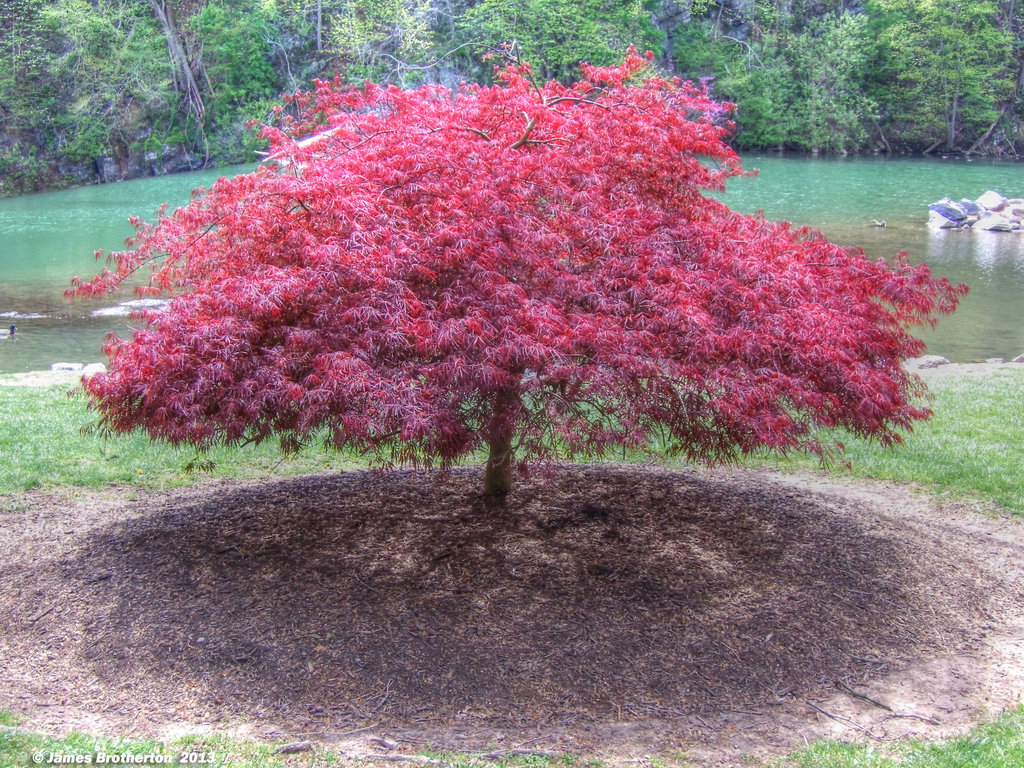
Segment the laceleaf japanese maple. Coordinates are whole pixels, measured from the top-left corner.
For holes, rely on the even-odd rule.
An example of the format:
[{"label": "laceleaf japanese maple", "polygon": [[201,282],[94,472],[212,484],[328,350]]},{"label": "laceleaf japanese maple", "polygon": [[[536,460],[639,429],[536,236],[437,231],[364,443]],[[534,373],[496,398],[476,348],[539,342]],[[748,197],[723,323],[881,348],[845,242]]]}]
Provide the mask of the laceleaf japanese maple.
[{"label": "laceleaf japanese maple", "polygon": [[837,426],[890,443],[929,411],[914,403],[923,386],[900,365],[924,347],[908,330],[953,310],[963,290],[904,260],[870,261],[861,250],[838,247],[816,233],[738,213],[705,194],[742,170],[726,139],[725,109],[692,85],[645,76],[646,59],[631,53],[618,68],[583,67],[580,83],[536,86],[527,68],[505,68],[497,85],[405,90],[371,84],[352,88],[330,81],[295,99],[298,115],[263,131],[271,143],[270,160],[250,174],[220,180],[187,206],[139,229],[128,250],[113,254],[114,268],[76,290],[82,295],[108,290],[147,263],[155,269],[148,292],[177,289],[178,295],[129,340],[108,339],[109,370],[84,382],[104,425],[118,432],[144,428],[154,438],[203,446],[280,437],[285,447],[324,433],[333,445],[368,452],[383,462],[452,462],[486,449],[485,491],[509,490],[517,466],[534,459],[601,455],[611,448],[658,449],[702,462],[719,462],[756,448],[823,450],[812,427]]}]

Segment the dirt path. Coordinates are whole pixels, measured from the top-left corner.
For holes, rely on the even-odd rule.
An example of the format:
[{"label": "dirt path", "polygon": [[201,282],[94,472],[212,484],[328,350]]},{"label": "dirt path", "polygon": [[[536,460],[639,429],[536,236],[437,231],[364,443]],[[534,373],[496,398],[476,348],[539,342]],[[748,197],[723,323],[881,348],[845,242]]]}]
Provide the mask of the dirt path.
[{"label": "dirt path", "polygon": [[35,491],[0,501],[0,707],[26,714],[27,726],[53,732],[77,728],[129,736],[225,731],[278,739],[314,738],[364,753],[384,737],[406,751],[434,747],[481,750],[522,746],[623,760],[684,751],[711,764],[733,765],[740,754],[775,752],[821,736],[878,739],[949,734],[1017,702],[1024,685],[1024,528],[1019,522],[931,501],[902,487],[755,471],[703,472],[611,465],[569,467],[525,481],[502,507],[487,506],[475,493],[481,478],[471,469],[442,478],[407,472],[387,476],[356,472],[247,483],[218,483],[170,493],[117,492],[61,496]]}]

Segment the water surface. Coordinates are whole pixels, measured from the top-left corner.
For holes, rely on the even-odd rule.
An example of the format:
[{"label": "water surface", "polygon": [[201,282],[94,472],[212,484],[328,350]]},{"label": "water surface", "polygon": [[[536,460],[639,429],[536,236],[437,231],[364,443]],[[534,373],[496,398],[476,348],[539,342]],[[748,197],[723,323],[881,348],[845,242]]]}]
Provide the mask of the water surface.
[{"label": "water surface", "polygon": [[[930,351],[958,362],[982,361],[991,357],[1012,358],[1024,353],[1024,233],[957,231],[933,232],[926,227],[928,204],[943,197],[977,197],[990,188],[1012,197],[1024,197],[1024,164],[977,161],[867,158],[828,159],[761,157],[756,155],[743,158],[745,167],[761,169],[757,177],[733,180],[723,198],[733,208],[745,211],[763,210],[766,217],[815,227],[839,244],[861,246],[871,258],[888,258],[905,249],[913,263],[927,263],[934,273],[971,286],[955,314],[942,319],[935,331],[921,331]],[[873,221],[886,221],[885,228],[876,227]]]},{"label": "water surface", "polygon": [[92,278],[104,265],[93,258],[95,250],[119,250],[133,231],[127,220],[133,215],[151,221],[162,202],[176,207],[187,203],[194,189],[212,184],[218,177],[246,171],[248,166],[98,185],[0,200],[0,329],[16,323],[17,333],[14,339],[0,339],[0,374],[47,369],[55,362],[103,362],[102,339],[111,331],[124,335],[131,335],[130,308],[123,304],[135,298],[129,290],[98,300],[67,300],[64,295],[72,277]]},{"label": "water surface", "polygon": [[[1009,196],[1024,196],[1024,165],[983,162],[860,158],[842,159],[779,158],[751,155],[745,158],[745,167],[761,169],[758,177],[734,179],[723,197],[730,206],[743,211],[762,210],[767,217],[817,227],[839,244],[863,246],[871,257],[887,257],[906,249],[912,261],[929,263],[935,273],[970,284],[972,290],[955,315],[940,322],[938,330],[924,334],[931,351],[961,363],[995,357],[1013,357],[1024,352],[1024,233],[930,232],[925,225],[928,203],[943,197],[976,197],[991,187]],[[109,331],[130,334],[131,321],[123,304],[134,297],[128,292],[98,301],[67,301],[62,294],[73,276],[91,277],[99,269],[92,252],[119,248],[132,232],[127,220],[134,214],[150,221],[161,202],[177,206],[187,202],[192,190],[247,167],[155,178],[0,200],[0,327],[18,324],[16,340],[0,339],[0,373],[45,369],[55,362],[102,362],[101,341]],[[872,220],[885,220],[886,228],[874,227]]]}]

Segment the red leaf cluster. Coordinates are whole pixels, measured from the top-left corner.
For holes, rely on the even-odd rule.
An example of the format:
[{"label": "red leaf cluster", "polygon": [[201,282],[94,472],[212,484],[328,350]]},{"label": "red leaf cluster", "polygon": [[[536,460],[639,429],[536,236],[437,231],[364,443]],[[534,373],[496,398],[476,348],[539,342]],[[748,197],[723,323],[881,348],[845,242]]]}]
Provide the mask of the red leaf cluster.
[{"label": "red leaf cluster", "polygon": [[106,425],[120,432],[140,428],[173,443],[260,440],[275,434],[290,445],[326,428],[332,443],[376,454],[382,461],[452,461],[488,445],[500,463],[561,455],[600,455],[611,446],[663,450],[711,463],[760,447],[820,450],[809,428],[836,425],[889,442],[927,412],[912,402],[922,386],[900,366],[924,346],[907,331],[953,309],[964,291],[897,257],[891,264],[830,243],[817,233],[734,212],[705,194],[742,170],[725,140],[727,108],[688,84],[644,77],[645,59],[631,54],[620,67],[586,69],[574,86],[533,84],[527,70],[508,68],[497,86],[403,90],[371,84],[356,88],[325,82],[294,99],[299,115],[263,132],[272,142],[271,160],[250,174],[223,180],[153,226],[140,223],[129,249],[112,255],[114,270],[77,289],[80,294],[105,290],[146,264],[155,266],[150,290],[180,290],[131,340],[109,339],[110,373],[92,376],[85,384]]}]

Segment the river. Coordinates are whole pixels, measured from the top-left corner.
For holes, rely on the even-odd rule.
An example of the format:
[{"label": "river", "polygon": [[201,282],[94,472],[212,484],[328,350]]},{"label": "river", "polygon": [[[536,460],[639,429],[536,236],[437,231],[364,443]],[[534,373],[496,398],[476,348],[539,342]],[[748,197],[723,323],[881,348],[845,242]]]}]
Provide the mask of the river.
[{"label": "river", "polygon": [[[935,273],[972,286],[955,315],[941,320],[936,330],[922,333],[931,351],[957,362],[981,361],[991,357],[1013,358],[1024,351],[1024,233],[932,232],[926,228],[927,204],[942,197],[976,197],[990,187],[1008,196],[1024,196],[1024,165],[1004,163],[874,158],[822,159],[745,156],[744,166],[761,171],[756,177],[732,180],[723,200],[740,211],[762,210],[767,217],[815,227],[842,245],[861,245],[871,257],[887,257],[906,249],[912,261],[928,263]],[[186,204],[192,189],[212,183],[218,176],[245,171],[241,168],[155,178],[0,200],[0,328],[15,322],[19,331],[13,339],[0,339],[0,374],[45,369],[55,362],[101,362],[101,341],[108,332],[130,333],[130,293],[97,301],[67,301],[62,294],[72,276],[90,277],[99,269],[91,254],[97,249],[117,249],[132,231],[126,220],[133,214],[150,220],[160,203]],[[872,220],[886,220],[886,228],[874,227]]]}]

